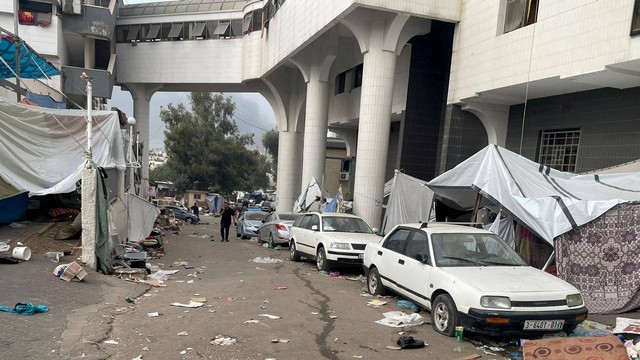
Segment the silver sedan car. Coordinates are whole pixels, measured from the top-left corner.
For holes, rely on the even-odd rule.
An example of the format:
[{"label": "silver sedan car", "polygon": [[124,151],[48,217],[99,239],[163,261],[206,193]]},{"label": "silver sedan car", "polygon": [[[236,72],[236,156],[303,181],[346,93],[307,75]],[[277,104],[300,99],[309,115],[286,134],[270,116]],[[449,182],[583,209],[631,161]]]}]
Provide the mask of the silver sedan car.
[{"label": "silver sedan car", "polygon": [[252,237],[257,237],[259,228],[262,224],[262,220],[269,214],[261,211],[249,210],[243,213],[237,220],[237,229],[238,237],[241,237],[243,239],[248,239]]},{"label": "silver sedan car", "polygon": [[296,213],[284,213],[272,212],[263,220],[259,230],[258,241],[261,242],[267,242],[271,247],[279,244],[288,244],[290,239],[290,228],[296,218],[304,214]]}]

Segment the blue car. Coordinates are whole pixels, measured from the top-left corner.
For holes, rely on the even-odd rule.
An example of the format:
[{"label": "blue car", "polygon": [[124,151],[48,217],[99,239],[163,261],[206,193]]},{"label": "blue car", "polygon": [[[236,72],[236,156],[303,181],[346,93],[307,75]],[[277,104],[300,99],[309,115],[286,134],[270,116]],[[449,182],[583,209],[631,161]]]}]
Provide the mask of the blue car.
[{"label": "blue car", "polygon": [[241,237],[243,239],[248,239],[252,237],[257,237],[259,234],[259,229],[262,224],[262,221],[269,213],[261,211],[246,211],[237,219],[237,231],[238,237]]}]

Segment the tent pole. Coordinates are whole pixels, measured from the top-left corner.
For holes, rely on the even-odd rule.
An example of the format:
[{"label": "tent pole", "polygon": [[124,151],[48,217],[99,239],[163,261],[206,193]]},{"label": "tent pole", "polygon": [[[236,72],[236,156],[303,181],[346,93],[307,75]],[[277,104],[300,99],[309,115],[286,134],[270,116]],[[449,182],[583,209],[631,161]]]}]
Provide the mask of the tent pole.
[{"label": "tent pole", "polygon": [[481,195],[479,191],[477,194],[477,195],[473,210],[472,215],[471,221],[472,223],[476,223],[477,221],[477,216],[479,208],[481,201],[482,196]]},{"label": "tent pole", "polygon": [[547,269],[551,264],[551,263],[555,258],[555,248],[552,252],[552,253],[547,261],[541,270],[544,271],[548,270]]}]

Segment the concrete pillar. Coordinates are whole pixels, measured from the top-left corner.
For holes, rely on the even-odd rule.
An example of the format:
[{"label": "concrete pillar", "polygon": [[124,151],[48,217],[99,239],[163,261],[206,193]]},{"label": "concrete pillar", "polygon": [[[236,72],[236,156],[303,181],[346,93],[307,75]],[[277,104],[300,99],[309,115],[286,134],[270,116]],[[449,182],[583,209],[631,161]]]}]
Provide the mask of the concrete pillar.
[{"label": "concrete pillar", "polygon": [[354,188],[354,213],[362,217],[370,226],[380,228],[381,224],[382,206],[385,178],[385,168],[387,160],[391,118],[391,111],[396,59],[395,51],[383,50],[384,34],[384,28],[380,26],[372,26],[369,41],[369,50],[364,54],[363,65],[363,74],[358,132],[357,155]]},{"label": "concrete pillar", "polygon": [[93,38],[85,37],[84,40],[84,67],[90,69],[96,68],[95,67],[95,39]]},{"label": "concrete pillar", "polygon": [[137,134],[138,143],[142,144],[143,150],[142,155],[137,159],[141,166],[141,177],[137,192],[131,191],[146,199],[146,190],[149,184],[149,152],[150,134],[149,130],[150,122],[150,99],[158,88],[142,85],[125,85],[132,95],[133,103],[133,115],[136,120],[136,124],[133,128],[134,134],[134,141],[136,132]]},{"label": "concrete pillar", "polygon": [[329,86],[327,81],[320,80],[312,76],[312,78],[307,84],[307,95],[305,119],[303,161],[301,185],[300,189],[304,190],[312,177],[316,179],[319,184],[323,184],[323,180],[325,168],[328,117],[328,104]]},{"label": "concrete pillar", "polygon": [[300,177],[301,151],[300,151],[302,135],[292,129],[288,131],[279,131],[277,175],[277,208],[281,211],[287,212],[292,211],[294,203],[300,193],[301,180]]},{"label": "concrete pillar", "polygon": [[82,183],[81,204],[82,230],[81,234],[82,252],[81,261],[93,270],[97,270],[97,263],[95,251],[96,245],[96,235],[95,231],[96,219],[96,196],[97,176],[96,169],[92,167],[88,167],[82,170]]}]

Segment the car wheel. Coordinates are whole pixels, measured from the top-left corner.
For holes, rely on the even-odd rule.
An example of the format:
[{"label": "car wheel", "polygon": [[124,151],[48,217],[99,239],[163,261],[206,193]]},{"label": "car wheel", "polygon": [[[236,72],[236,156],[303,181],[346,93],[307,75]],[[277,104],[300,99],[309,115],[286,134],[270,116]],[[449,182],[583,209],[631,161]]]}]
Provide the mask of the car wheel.
[{"label": "car wheel", "polygon": [[455,332],[455,328],[458,323],[458,316],[457,309],[453,300],[448,294],[440,294],[435,299],[431,311],[432,325],[435,331],[446,336],[453,337]]},{"label": "car wheel", "polygon": [[296,245],[294,241],[291,241],[290,246],[290,258],[291,260],[296,262],[300,261],[301,256],[297,250]]},{"label": "car wheel", "polygon": [[275,247],[275,242],[274,240],[273,235],[271,232],[269,235],[268,241],[268,245],[272,247]]},{"label": "car wheel", "polygon": [[383,296],[386,294],[386,290],[382,284],[378,270],[374,267],[375,268],[370,269],[367,279],[367,286],[368,292],[372,295],[376,295]]},{"label": "car wheel", "polygon": [[316,257],[316,265],[318,270],[321,271],[329,271],[330,269],[329,261],[327,259],[325,250],[323,246],[319,246],[317,250]]},{"label": "car wheel", "polygon": [[186,218],[185,222],[189,224],[192,224],[193,223],[193,219],[191,218]]}]

